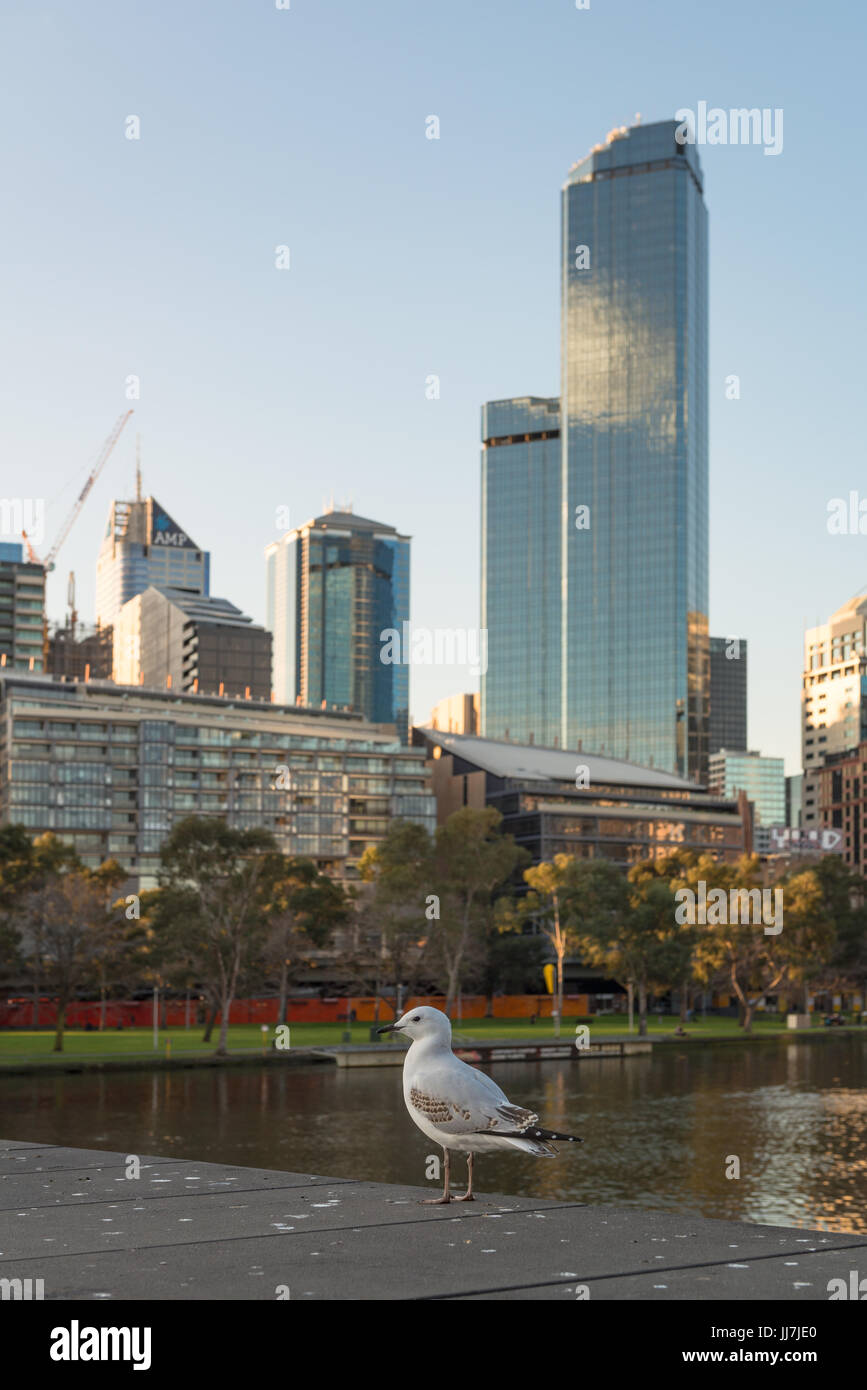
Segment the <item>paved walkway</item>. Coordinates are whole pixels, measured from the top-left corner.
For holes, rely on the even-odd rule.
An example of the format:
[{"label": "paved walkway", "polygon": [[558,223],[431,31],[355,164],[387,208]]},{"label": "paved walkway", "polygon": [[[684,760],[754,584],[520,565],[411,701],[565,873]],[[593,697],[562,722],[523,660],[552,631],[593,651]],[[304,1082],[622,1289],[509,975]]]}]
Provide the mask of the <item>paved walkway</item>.
[{"label": "paved walkway", "polygon": [[472,1205],[418,1206],[432,1190],[143,1156],[139,1178],[126,1177],[126,1155],[0,1140],[0,1280],[43,1279],[45,1300],[274,1300],[288,1295],[292,1300],[397,1299],[687,1300],[828,1300],[828,1280],[867,1274],[867,1234],[835,1234],[703,1219],[629,1209],[483,1195]]}]

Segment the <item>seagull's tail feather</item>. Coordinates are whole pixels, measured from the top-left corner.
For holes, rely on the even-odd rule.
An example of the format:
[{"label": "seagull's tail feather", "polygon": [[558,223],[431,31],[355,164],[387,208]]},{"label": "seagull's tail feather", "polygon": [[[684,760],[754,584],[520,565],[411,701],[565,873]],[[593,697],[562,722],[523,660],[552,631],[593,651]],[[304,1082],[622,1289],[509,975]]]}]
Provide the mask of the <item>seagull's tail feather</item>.
[{"label": "seagull's tail feather", "polygon": [[553,1142],[574,1143],[582,1143],[583,1139],[549,1130],[537,1125],[529,1126],[524,1132],[505,1133],[496,1130],[497,1137],[505,1139],[515,1148],[540,1156],[557,1156],[559,1151],[551,1146]]},{"label": "seagull's tail feather", "polygon": [[582,1143],[583,1139],[579,1137],[563,1134],[542,1128],[533,1127],[527,1132],[534,1138],[538,1137],[547,1142],[553,1141]]}]

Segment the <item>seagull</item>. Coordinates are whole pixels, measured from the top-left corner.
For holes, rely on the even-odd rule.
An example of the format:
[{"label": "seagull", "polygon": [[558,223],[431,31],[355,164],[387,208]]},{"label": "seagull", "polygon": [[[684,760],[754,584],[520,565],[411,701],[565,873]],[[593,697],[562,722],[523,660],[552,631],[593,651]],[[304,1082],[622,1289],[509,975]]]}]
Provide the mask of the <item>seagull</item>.
[{"label": "seagull", "polygon": [[[422,1203],[435,1205],[458,1201],[473,1201],[473,1161],[475,1152],[514,1149],[540,1156],[556,1156],[558,1151],[550,1145],[555,1141],[580,1144],[581,1139],[542,1128],[534,1112],[511,1104],[502,1090],[484,1073],[458,1059],[452,1051],[452,1029],[448,1017],[438,1009],[422,1005],[407,1012],[396,1022],[377,1029],[379,1033],[401,1032],[413,1040],[403,1066],[404,1099],[411,1118],[424,1134],[444,1148],[444,1189],[441,1196]],[[449,1195],[449,1149],[467,1152],[468,1190],[461,1196]]]}]

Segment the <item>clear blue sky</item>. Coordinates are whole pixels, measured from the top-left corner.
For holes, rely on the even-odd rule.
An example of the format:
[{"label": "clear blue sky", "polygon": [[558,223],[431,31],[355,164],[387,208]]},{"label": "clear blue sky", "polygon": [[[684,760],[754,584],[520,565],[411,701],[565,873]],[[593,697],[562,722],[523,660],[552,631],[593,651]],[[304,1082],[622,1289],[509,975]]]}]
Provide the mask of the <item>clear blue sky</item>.
[{"label": "clear blue sky", "polygon": [[[702,148],[711,231],[711,631],[750,640],[750,744],[797,767],[802,632],[867,583],[867,537],[827,534],[827,500],[867,486],[855,401],[863,400],[863,11],[854,4],[740,0],[721,6],[595,0],[582,12],[569,0],[296,0],[282,12],[271,0],[85,0],[77,5],[6,0],[1,23],[0,145],[5,211],[0,228],[5,308],[0,359],[1,495],[45,497],[48,507],[46,550],[124,401],[125,377],[141,376],[136,413],[62,552],[48,591],[52,616],[62,615],[69,569],[76,570],[81,617],[92,618],[96,552],[110,498],[133,488],[135,429],[141,430],[145,485],[213,556],[212,590],[264,619],[264,545],[276,536],[276,508],[288,505],[294,524],[320,511],[328,494],[413,535],[413,622],[430,628],[478,625],[479,405],[487,398],[559,392],[559,190],[569,167],[614,125],[670,117],[681,106],[784,108],[784,150],[776,159],[753,147]],[[466,685],[461,671],[415,669],[412,710],[423,721],[433,701]],[[741,400],[725,400],[724,377],[740,376]],[[441,399],[425,399],[427,374],[441,376]],[[291,269],[275,269],[275,246],[290,246]],[[425,116],[440,118],[441,140],[425,139]],[[141,118],[141,140],[124,138],[127,116]]]}]

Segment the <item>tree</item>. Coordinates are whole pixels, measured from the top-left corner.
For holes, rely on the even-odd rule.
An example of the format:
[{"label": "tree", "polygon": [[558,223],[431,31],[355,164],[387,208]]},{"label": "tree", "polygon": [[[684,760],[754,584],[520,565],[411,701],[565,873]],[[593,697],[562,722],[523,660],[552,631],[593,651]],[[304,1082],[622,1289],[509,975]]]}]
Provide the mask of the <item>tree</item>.
[{"label": "tree", "polygon": [[19,950],[21,942],[19,913],[16,912],[21,894],[34,874],[34,857],[33,841],[24,828],[18,825],[0,826],[0,971],[10,971],[20,964]]},{"label": "tree", "polygon": [[105,1026],[108,985],[115,985],[122,974],[127,955],[128,939],[125,929],[126,921],[123,910],[125,903],[117,898],[118,890],[128,877],[127,871],[114,858],[103,862],[91,875],[94,885],[103,890],[105,913],[102,947],[96,958],[96,969],[99,981],[100,1001],[99,1030],[103,1031]]},{"label": "tree", "polygon": [[592,964],[602,966],[623,985],[636,984],[638,993],[639,1036],[646,1036],[648,992],[650,988],[671,984],[682,964],[688,944],[679,938],[675,915],[675,899],[661,861],[649,859],[632,866],[625,878],[617,867],[604,861],[579,861],[583,872],[570,896],[572,911],[576,913],[576,935],[579,948]]},{"label": "tree", "polygon": [[40,897],[40,891],[46,890],[58,875],[72,870],[81,871],[83,866],[72,848],[50,832],[31,840],[21,826],[11,826],[0,829],[0,907],[6,926],[2,933],[8,963],[18,961],[32,980],[33,1010],[32,1023],[35,1028],[39,1025],[40,998],[44,979],[43,962],[44,948],[45,906]]},{"label": "tree", "polygon": [[441,917],[433,921],[430,934],[431,958],[446,984],[446,1013],[450,1015],[464,977],[471,949],[483,939],[491,918],[493,895],[530,856],[509,836],[503,836],[499,829],[503,817],[493,807],[481,810],[465,807],[452,814],[435,834],[434,866]]},{"label": "tree", "polygon": [[170,892],[155,915],[163,932],[175,937],[175,949],[195,951],[205,977],[219,1002],[222,1017],[216,1056],[226,1056],[230,1013],[241,971],[260,952],[266,924],[265,910],[281,866],[273,837],[263,829],[233,829],[222,820],[206,817],[189,817],[177,823],[161,848],[160,884]]},{"label": "tree", "polygon": [[40,961],[46,982],[57,997],[57,1012],[53,1050],[62,1053],[67,1008],[79,989],[93,978],[95,964],[104,947],[106,919],[105,895],[102,886],[86,869],[72,869],[62,873],[53,873],[28,893],[34,918],[40,922],[39,943]]},{"label": "tree", "polygon": [[434,846],[426,827],[412,822],[396,820],[390,824],[382,843],[367,849],[359,862],[360,877],[373,888],[359,915],[359,924],[373,949],[364,943],[355,963],[372,981],[378,1020],[380,992],[388,979],[394,982],[396,992],[404,984],[409,994],[415,993],[424,947],[424,942],[439,914],[438,896],[435,892]]},{"label": "tree", "polygon": [[268,924],[265,959],[277,965],[279,974],[278,1024],[285,1022],[291,954],[326,945],[335,928],[347,919],[347,900],[343,889],[319,871],[313,861],[299,857],[288,857],[280,855],[277,863],[269,866],[270,892],[265,907]]},{"label": "tree", "polygon": [[863,996],[867,990],[867,905],[865,901],[865,880],[861,875],[850,870],[837,855],[827,855],[816,861],[807,861],[821,884],[826,913],[835,925],[835,941],[820,973],[822,981],[834,992],[844,990],[856,992]]},{"label": "tree", "polygon": [[595,925],[603,932],[612,907],[624,912],[623,875],[606,861],[580,861],[566,854],[557,854],[552,862],[544,862],[524,870],[524,878],[530,889],[523,906],[525,914],[534,921],[549,943],[555,958],[554,1008],[558,1019],[562,1019],[564,988],[564,964],[567,956],[579,951],[582,934]]},{"label": "tree", "polygon": [[[751,920],[757,913],[748,910],[747,894],[758,895],[761,903],[761,881],[758,857],[746,855],[735,865],[721,863],[708,856],[701,856],[691,865],[690,876],[695,883],[705,880],[707,899],[706,924],[699,924],[695,952],[696,974],[700,981],[707,983],[718,973],[723,973],[741,1006],[743,1031],[750,1035],[755,1009],[763,994],[776,990],[786,977],[788,967],[787,952],[782,937],[785,933],[767,934],[759,912],[759,921]],[[721,901],[711,902],[711,890],[716,890]]]},{"label": "tree", "polygon": [[783,928],[778,945],[788,978],[802,989],[805,1012],[812,983],[827,967],[833,955],[836,938],[836,930],[823,889],[823,882],[814,867],[797,869],[793,868],[779,881],[784,903]]}]

